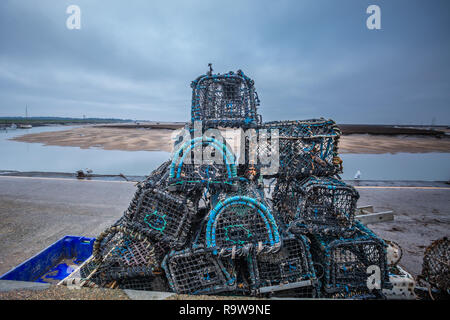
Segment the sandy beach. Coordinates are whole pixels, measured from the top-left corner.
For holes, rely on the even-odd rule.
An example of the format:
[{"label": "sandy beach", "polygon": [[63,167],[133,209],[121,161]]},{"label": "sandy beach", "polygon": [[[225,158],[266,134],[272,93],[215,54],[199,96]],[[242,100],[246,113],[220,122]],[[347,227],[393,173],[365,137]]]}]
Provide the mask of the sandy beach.
[{"label": "sandy beach", "polygon": [[[11,140],[33,143],[41,143],[45,145],[79,147],[83,149],[90,148],[101,148],[106,150],[143,151],[163,151],[172,152],[173,138],[179,130],[161,129],[135,128],[123,128],[87,126],[63,131],[31,134],[16,137]],[[408,152],[406,153],[424,153],[433,152],[450,153],[450,138],[447,136],[440,138],[429,136],[407,135],[395,135],[345,134],[340,138],[339,153],[369,154],[396,153]],[[232,132],[231,136],[235,136]]]}]

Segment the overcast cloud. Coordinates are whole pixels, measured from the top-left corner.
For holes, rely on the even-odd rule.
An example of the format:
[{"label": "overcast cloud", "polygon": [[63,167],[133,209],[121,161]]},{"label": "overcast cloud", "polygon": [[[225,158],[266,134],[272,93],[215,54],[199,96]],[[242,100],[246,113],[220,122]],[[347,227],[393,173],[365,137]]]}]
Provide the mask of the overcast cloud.
[{"label": "overcast cloud", "polygon": [[[305,119],[323,116],[341,123],[401,123],[430,124],[434,117],[437,124],[450,124],[450,1],[440,1],[355,1],[314,0],[306,1],[213,1],[149,1],[49,0],[45,1],[1,0],[0,5],[0,116],[23,115],[26,104],[31,116],[109,117],[171,121],[189,120],[191,97],[190,81],[207,71],[207,63],[212,62],[214,70],[221,73],[241,69],[254,80],[261,102],[260,112],[264,120]],[[381,6],[381,30],[367,30],[366,25],[366,9],[371,3]],[[81,30],[66,29],[66,7],[76,3],[81,9]]]}]

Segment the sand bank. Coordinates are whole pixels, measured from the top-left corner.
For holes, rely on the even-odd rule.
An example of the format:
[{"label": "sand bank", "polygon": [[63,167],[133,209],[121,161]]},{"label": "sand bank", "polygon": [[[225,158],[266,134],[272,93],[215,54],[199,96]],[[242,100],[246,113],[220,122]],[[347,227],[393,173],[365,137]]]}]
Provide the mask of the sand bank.
[{"label": "sand bank", "polygon": [[[14,138],[11,140],[33,143],[41,143],[45,145],[79,147],[84,149],[89,148],[101,148],[107,150],[144,151],[172,151],[173,138],[179,130],[161,129],[152,129],[132,128],[128,129],[120,128],[96,127],[83,127],[63,131],[28,134]],[[450,153],[450,137],[439,138],[424,136],[415,136],[401,135],[393,136],[358,134],[352,134],[350,135],[343,135],[340,140],[339,153],[346,153],[374,154],[389,153],[424,153],[433,152]]]}]

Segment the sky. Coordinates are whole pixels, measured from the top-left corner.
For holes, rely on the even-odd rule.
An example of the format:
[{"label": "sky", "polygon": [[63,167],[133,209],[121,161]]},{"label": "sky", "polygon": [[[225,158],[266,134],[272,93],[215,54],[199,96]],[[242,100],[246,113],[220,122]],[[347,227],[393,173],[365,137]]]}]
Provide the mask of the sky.
[{"label": "sky", "polygon": [[[426,0],[367,1],[363,0],[253,1],[240,0],[130,1],[70,0],[0,0],[0,116],[23,116],[27,105],[29,116],[100,117],[163,121],[185,121],[190,119],[191,95],[190,82],[208,70],[207,63],[212,63],[215,72],[224,73],[241,69],[254,80],[261,103],[259,111],[264,121],[320,118],[332,118],[338,123],[399,124],[450,124],[450,1]],[[369,30],[366,25],[368,5],[379,5],[381,12],[381,30]],[[81,29],[67,29],[66,22],[70,15],[65,12],[69,5],[77,5],[81,10]]]}]

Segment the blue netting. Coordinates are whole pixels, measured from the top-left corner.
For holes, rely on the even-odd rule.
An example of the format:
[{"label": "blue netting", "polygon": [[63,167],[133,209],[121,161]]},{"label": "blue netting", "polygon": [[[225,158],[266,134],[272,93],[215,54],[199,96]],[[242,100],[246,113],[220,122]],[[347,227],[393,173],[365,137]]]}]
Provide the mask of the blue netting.
[{"label": "blue netting", "polygon": [[257,105],[259,105],[259,100],[254,88],[254,81],[249,78],[240,70],[235,73],[231,72],[222,75],[209,73],[199,77],[190,84],[193,90],[192,97],[191,121],[201,121],[207,127],[250,127],[259,125],[261,121],[260,117],[257,113]]}]

